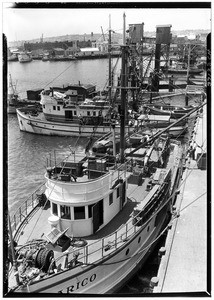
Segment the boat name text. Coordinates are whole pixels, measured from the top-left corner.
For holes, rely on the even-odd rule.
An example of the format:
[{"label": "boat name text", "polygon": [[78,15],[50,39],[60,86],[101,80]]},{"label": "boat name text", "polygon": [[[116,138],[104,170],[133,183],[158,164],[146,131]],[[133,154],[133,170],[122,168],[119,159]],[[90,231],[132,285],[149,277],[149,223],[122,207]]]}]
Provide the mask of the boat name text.
[{"label": "boat name text", "polygon": [[89,283],[94,281],[96,278],[96,274],[92,274],[89,279],[88,277],[85,278],[81,281],[76,282],[75,284],[66,288],[66,290],[63,290],[65,289],[59,291],[58,293],[71,293],[78,290],[80,288],[85,286]]}]

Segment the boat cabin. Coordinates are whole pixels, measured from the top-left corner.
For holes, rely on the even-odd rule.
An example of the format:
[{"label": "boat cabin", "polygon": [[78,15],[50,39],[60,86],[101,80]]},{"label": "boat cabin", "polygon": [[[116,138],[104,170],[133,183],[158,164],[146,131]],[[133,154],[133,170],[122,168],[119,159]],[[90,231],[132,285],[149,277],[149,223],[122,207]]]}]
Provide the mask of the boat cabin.
[{"label": "boat cabin", "polygon": [[127,183],[129,173],[122,169],[115,170],[113,166],[109,165],[105,159],[93,157],[79,159],[76,157],[71,161],[63,163],[59,166],[51,168],[49,167],[45,176],[47,180],[45,196],[49,199],[51,208],[51,215],[48,220],[52,227],[56,227],[61,231],[67,230],[68,235],[81,237],[91,235],[109,223],[123,207],[127,201],[126,195]]},{"label": "boat cabin", "polygon": [[82,84],[81,85],[80,80],[78,84],[70,84],[66,85],[58,86],[53,87],[53,90],[56,91],[63,93],[70,90],[75,91],[77,91],[78,101],[83,101],[87,98],[92,98],[97,95],[96,87],[95,85],[87,84]]},{"label": "boat cabin", "polygon": [[92,99],[86,99],[80,102],[78,99],[78,94],[76,90],[69,90],[64,93],[57,92],[52,89],[50,90],[46,90],[41,93],[41,103],[44,114],[47,120],[51,121],[68,122],[68,121],[80,124],[81,125],[102,125],[105,123],[109,123],[109,104],[103,96],[98,97],[98,96]]}]

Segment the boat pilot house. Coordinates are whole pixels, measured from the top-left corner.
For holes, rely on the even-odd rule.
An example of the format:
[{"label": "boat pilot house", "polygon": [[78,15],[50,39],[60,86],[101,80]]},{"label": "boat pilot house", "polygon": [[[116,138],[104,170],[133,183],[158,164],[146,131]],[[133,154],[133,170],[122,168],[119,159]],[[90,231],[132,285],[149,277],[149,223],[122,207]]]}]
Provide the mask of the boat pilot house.
[{"label": "boat pilot house", "polygon": [[43,91],[41,95],[41,101],[43,112],[45,117],[48,121],[71,122],[79,123],[79,125],[101,125],[105,122],[108,122],[109,103],[106,100],[106,96],[100,96],[96,95],[95,86],[89,85],[83,86],[85,85],[70,85],[66,87],[55,87],[48,90]]},{"label": "boat pilot house", "polygon": [[111,168],[105,159],[102,159],[91,156],[86,165],[86,159],[78,157],[78,153],[74,161],[64,162],[62,166],[51,168],[49,167],[45,176],[47,180],[45,196],[49,199],[51,208],[51,215],[48,220],[52,227],[57,227],[62,232],[67,229],[67,235],[80,237],[93,234],[99,229],[105,226],[123,207],[126,201],[126,188],[128,173],[123,170],[110,170]]}]

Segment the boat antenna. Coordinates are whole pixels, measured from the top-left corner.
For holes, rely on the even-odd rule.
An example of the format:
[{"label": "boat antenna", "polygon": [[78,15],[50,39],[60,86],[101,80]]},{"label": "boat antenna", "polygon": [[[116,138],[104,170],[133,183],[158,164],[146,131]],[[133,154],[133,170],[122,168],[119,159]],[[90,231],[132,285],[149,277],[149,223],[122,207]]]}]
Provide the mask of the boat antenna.
[{"label": "boat antenna", "polygon": [[120,118],[121,122],[120,135],[120,157],[121,163],[124,163],[125,157],[124,158],[125,146],[125,128],[126,104],[126,62],[127,58],[126,57],[127,55],[126,46],[125,32],[126,26],[125,20],[126,16],[124,12],[123,17],[123,26],[124,24],[123,31],[123,36],[122,55],[122,59],[121,78],[121,107]]}]

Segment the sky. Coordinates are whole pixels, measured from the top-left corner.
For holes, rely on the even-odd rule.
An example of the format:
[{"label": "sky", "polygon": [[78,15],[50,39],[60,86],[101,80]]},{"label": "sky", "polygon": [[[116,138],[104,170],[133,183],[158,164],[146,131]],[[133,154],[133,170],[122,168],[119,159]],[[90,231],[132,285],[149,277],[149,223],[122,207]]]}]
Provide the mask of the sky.
[{"label": "sky", "polygon": [[201,9],[197,8],[187,9],[182,9],[178,8],[174,9],[164,8],[160,9],[152,8],[117,8],[119,9],[111,8],[88,8],[87,6],[83,9],[65,8],[67,9],[57,8],[50,9],[42,8],[35,9],[31,8],[15,8],[8,3],[4,3],[2,11],[3,23],[3,33],[6,34],[8,41],[28,40],[38,38],[42,36],[47,37],[57,36],[69,34],[82,34],[101,33],[101,25],[105,34],[108,32],[109,26],[109,14],[111,17],[111,27],[115,32],[122,33],[123,23],[123,14],[125,11],[126,17],[126,26],[128,29],[128,24],[139,23],[144,22],[144,31],[155,31],[157,25],[172,25],[171,31],[190,29],[211,29],[211,9]]}]

